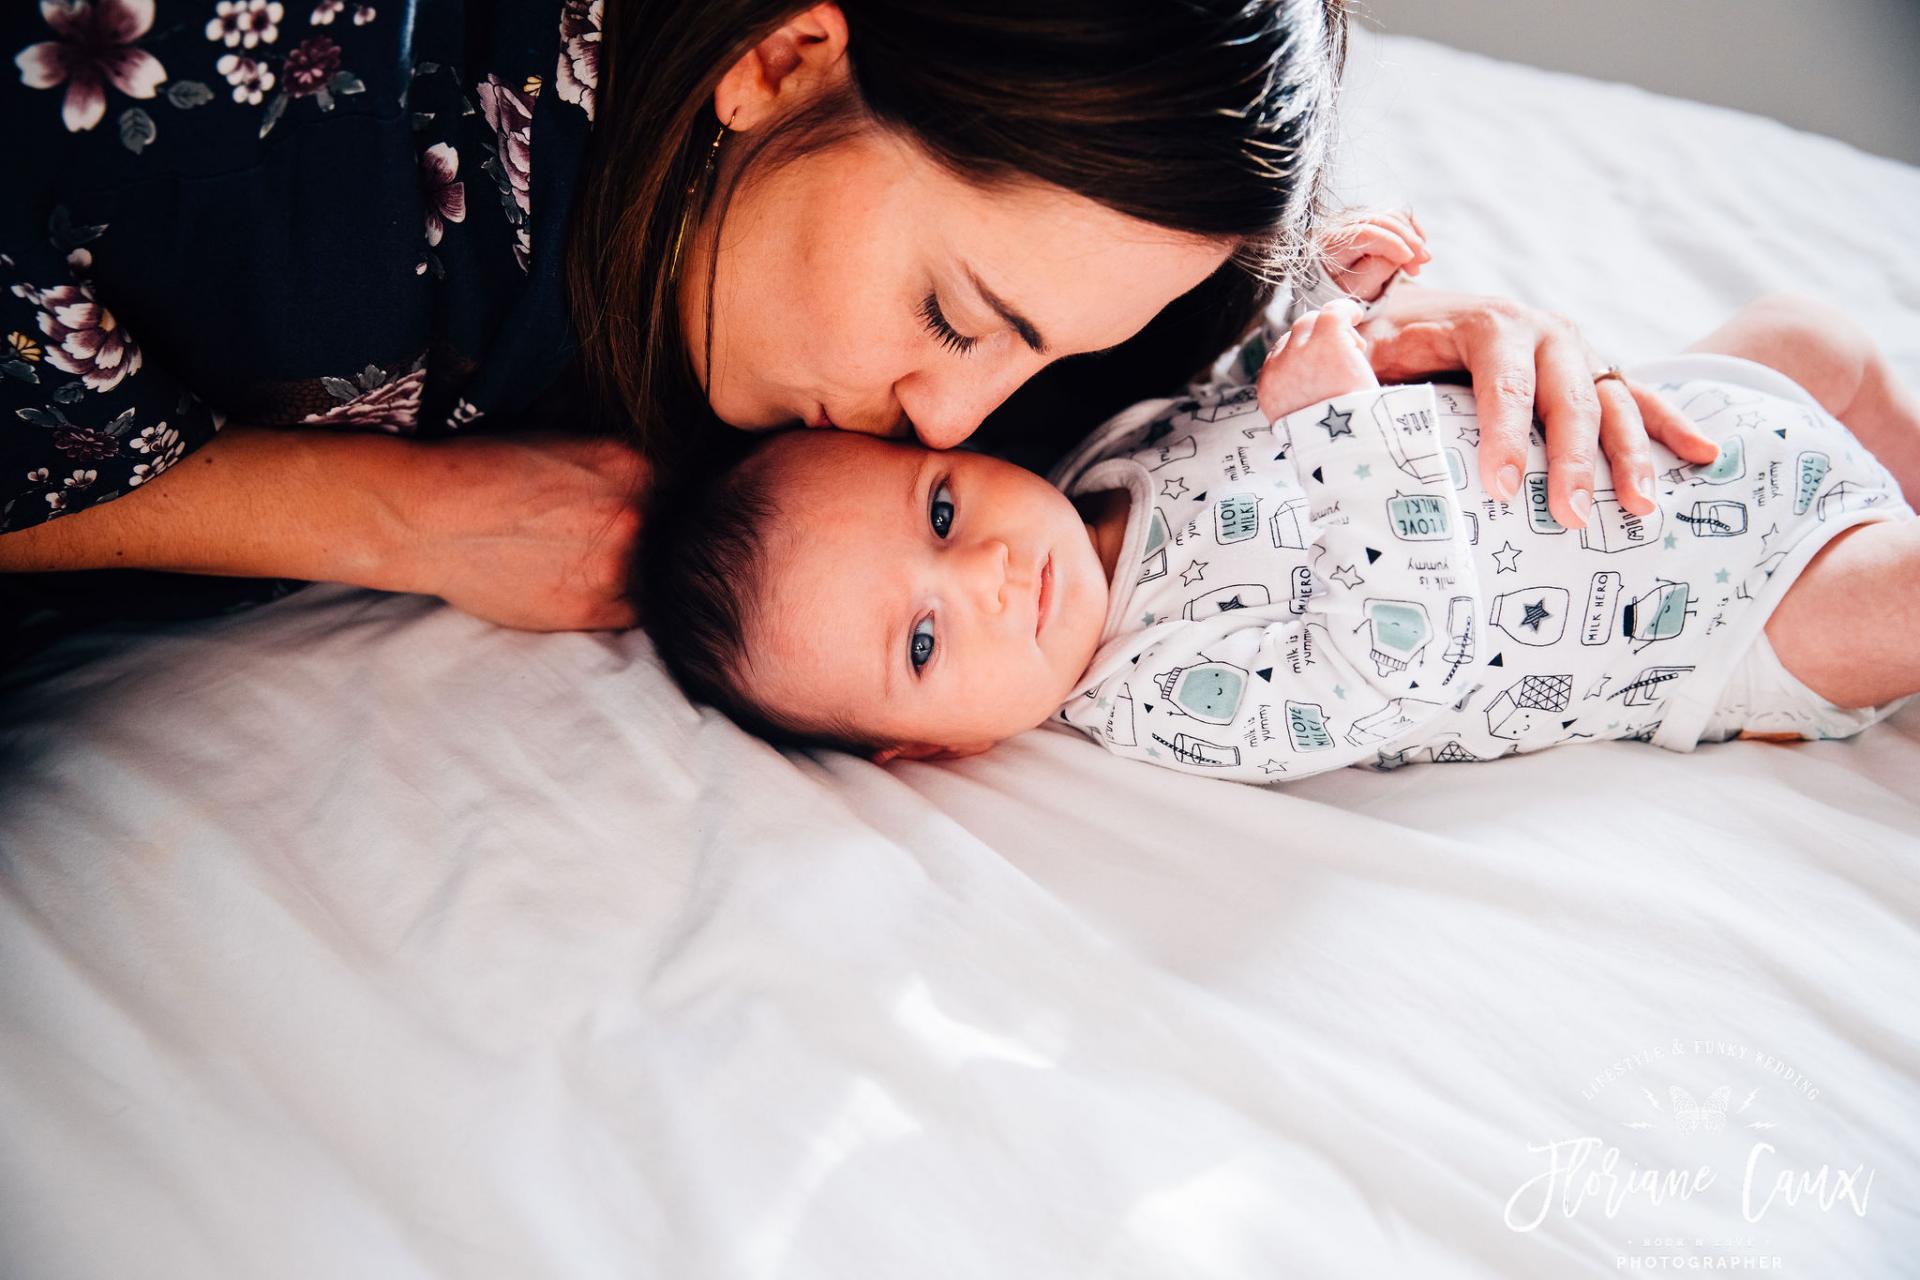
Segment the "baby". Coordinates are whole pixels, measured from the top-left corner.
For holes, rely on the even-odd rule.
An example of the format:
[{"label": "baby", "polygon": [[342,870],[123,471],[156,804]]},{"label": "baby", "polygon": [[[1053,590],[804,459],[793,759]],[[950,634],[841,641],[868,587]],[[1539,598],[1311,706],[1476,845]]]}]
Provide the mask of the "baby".
[{"label": "baby", "polygon": [[1106,424],[1056,470],[1052,482],[991,457],[837,432],[775,434],[655,523],[648,619],[664,659],[689,692],[777,742],[831,744],[885,760],[963,756],[1048,721],[1165,767],[1254,782],[1294,779],[1337,766],[1481,760],[1580,740],[1636,738],[1681,751],[1745,733],[1817,738],[1857,733],[1920,686],[1920,530],[1897,482],[1853,434],[1910,459],[1920,415],[1864,332],[1818,305],[1773,298],[1752,306],[1688,354],[1634,367],[1721,446],[1712,465],[1686,465],[1656,444],[1658,507],[1642,517],[1620,504],[1602,461],[1585,527],[1563,527],[1546,508],[1544,448],[1536,427],[1521,492],[1507,504],[1480,487],[1473,397],[1451,387],[1377,385],[1346,302],[1299,319],[1271,359],[1295,409],[1270,422],[1249,387],[1220,387],[1137,406]]}]

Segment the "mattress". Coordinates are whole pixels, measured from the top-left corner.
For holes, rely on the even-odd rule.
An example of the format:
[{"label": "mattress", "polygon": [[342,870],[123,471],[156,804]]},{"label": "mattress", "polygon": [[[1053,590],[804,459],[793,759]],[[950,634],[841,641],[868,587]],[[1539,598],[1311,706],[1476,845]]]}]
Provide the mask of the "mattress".
[{"label": "mattress", "polygon": [[[1565,1277],[1726,1269],[1808,1277],[1911,1275],[1920,1242],[1920,705],[1853,741],[1706,748],[1683,758],[1635,743],[1582,745],[1487,765],[1338,773],[1268,790],[1157,771],[1043,730],[961,763],[892,765],[769,749],[676,693],[641,634],[536,636],[495,629],[428,600],[319,586],[241,616],[75,635],[0,679],[0,1275],[27,1277],[952,1277]],[[1575,316],[1603,355],[1620,363],[1676,349],[1761,291],[1799,288],[1849,306],[1920,384],[1920,172],[1749,116],[1361,32],[1355,43],[1339,191],[1352,202],[1411,202],[1431,237],[1430,285],[1507,294]]]}]

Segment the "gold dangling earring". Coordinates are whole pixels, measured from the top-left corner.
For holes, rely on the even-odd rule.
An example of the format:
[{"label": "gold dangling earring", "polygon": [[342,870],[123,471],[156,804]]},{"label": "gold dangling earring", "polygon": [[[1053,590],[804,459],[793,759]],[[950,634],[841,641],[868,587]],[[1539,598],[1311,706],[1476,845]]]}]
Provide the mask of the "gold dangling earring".
[{"label": "gold dangling earring", "polygon": [[691,180],[686,191],[686,205],[677,230],[669,265],[669,280],[676,280],[688,224],[694,212],[693,198],[700,185],[713,173],[718,153],[730,126],[724,122],[719,128],[706,156],[705,164],[700,174]]}]

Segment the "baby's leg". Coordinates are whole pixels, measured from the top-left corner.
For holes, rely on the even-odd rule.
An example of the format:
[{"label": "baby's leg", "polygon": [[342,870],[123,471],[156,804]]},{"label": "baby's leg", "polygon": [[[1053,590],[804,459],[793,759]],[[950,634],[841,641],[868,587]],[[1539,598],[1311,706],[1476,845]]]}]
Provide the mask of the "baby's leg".
[{"label": "baby's leg", "polygon": [[1910,504],[1920,504],[1920,398],[1900,383],[1868,331],[1839,309],[1813,299],[1791,294],[1771,294],[1753,301],[1724,325],[1687,349],[1739,356],[1776,369],[1806,389],[1828,412],[1841,421],[1894,474]]},{"label": "baby's leg", "polygon": [[1797,579],[1766,624],[1765,633],[1781,664],[1805,685],[1839,707],[1868,708],[1920,690],[1920,520],[1908,519],[1860,525],[1842,533],[1821,550]]}]

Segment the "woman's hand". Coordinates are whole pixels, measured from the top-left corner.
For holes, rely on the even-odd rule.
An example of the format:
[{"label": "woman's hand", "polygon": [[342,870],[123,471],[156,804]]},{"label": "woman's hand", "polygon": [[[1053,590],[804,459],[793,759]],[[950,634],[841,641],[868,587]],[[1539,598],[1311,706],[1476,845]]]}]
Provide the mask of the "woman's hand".
[{"label": "woman's hand", "polygon": [[639,503],[645,489],[649,466],[632,447],[616,442],[537,435],[471,436],[433,444],[419,451],[418,469],[402,519],[409,535],[400,554],[400,589],[436,595],[465,612],[510,627],[540,631],[623,629],[638,622],[636,603],[629,596],[641,522]]},{"label": "woman's hand", "polygon": [[1530,427],[1537,411],[1546,429],[1549,511],[1565,527],[1584,528],[1592,503],[1597,445],[1609,462],[1617,495],[1627,510],[1646,515],[1655,505],[1654,473],[1648,439],[1657,440],[1688,463],[1711,463],[1718,447],[1653,390],[1615,378],[1596,384],[1592,376],[1604,366],[1569,319],[1504,299],[1403,287],[1359,327],[1382,382],[1416,381],[1444,369],[1470,372],[1479,416],[1481,480],[1490,494],[1508,501],[1519,491]]}]

